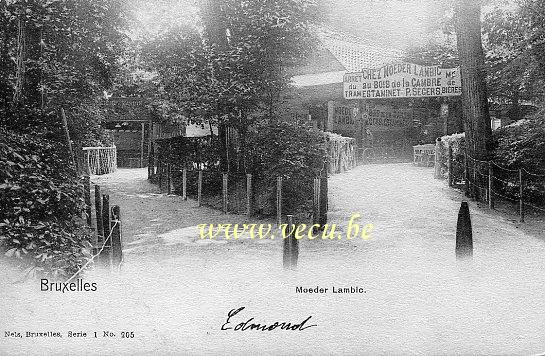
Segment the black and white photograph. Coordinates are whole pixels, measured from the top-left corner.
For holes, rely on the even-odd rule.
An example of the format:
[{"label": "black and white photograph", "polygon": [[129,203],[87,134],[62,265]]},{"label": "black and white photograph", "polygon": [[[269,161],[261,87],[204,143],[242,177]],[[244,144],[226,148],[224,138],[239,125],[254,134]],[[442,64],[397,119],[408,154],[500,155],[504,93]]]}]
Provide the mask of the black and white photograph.
[{"label": "black and white photograph", "polygon": [[545,355],[545,0],[0,0],[0,355],[317,355]]}]

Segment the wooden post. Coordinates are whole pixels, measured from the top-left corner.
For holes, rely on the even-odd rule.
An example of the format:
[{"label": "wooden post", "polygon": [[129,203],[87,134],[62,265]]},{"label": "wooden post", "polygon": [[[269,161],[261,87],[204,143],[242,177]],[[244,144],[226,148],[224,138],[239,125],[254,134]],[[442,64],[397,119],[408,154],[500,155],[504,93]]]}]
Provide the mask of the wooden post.
[{"label": "wooden post", "polygon": [[143,168],[144,166],[144,156],[145,138],[145,124],[143,121],[141,124],[141,140],[140,164],[140,168]]},{"label": "wooden post", "polygon": [[222,209],[224,214],[228,214],[228,173],[223,173],[222,176]]},{"label": "wooden post", "polygon": [[328,180],[327,176],[325,177],[320,178],[320,192],[319,223],[322,227],[323,226],[328,223],[327,222],[328,202]]},{"label": "wooden post", "polygon": [[452,148],[449,144],[448,151],[448,160],[447,164],[448,172],[448,183],[449,187],[452,187],[453,185],[453,171],[452,167],[453,159],[453,153]]},{"label": "wooden post", "polygon": [[85,150],[84,153],[86,165],[86,170],[85,168],[86,175],[90,176],[91,175],[90,162],[90,150]]},{"label": "wooden post", "polygon": [[111,215],[109,200],[109,195],[103,195],[102,200],[103,198],[103,205],[102,214],[104,233],[104,239],[102,242],[105,246],[103,251],[104,255],[102,253],[98,258],[101,263],[107,262],[111,265],[110,260],[111,262],[111,240],[108,240],[109,236],[111,238],[110,234],[111,232]]},{"label": "wooden post", "polygon": [[246,177],[246,190],[247,216],[250,217],[253,215],[253,208],[252,204],[253,200],[252,189],[252,174],[247,174]]},{"label": "wooden post", "polygon": [[436,179],[440,179],[441,177],[441,168],[440,155],[441,141],[439,137],[436,141],[435,150],[435,158],[434,169],[435,167],[434,178]]},{"label": "wooden post", "polygon": [[467,152],[464,152],[464,172],[465,190],[465,194],[468,198],[470,196],[469,181],[468,162],[468,157]]},{"label": "wooden post", "polygon": [[97,241],[100,245],[102,243],[104,234],[102,215],[103,206],[102,201],[102,197],[101,190],[100,186],[96,185],[95,186],[95,211],[96,215],[97,237],[98,235]]},{"label": "wooden post", "polygon": [[276,198],[277,206],[276,210],[277,214],[277,222],[279,227],[282,223],[282,177],[277,177]]},{"label": "wooden post", "polygon": [[158,185],[161,192],[162,180],[162,163],[160,159],[157,159],[157,172],[158,178],[157,176]]},{"label": "wooden post", "polygon": [[294,248],[298,248],[298,244],[294,244],[292,240],[295,240],[294,233],[292,232],[292,228],[294,231],[293,220],[293,215],[287,215],[287,227],[286,232],[289,232],[288,236],[285,236],[283,240],[283,267],[286,268],[294,267],[294,262],[297,263],[298,252],[296,257],[294,255]]},{"label": "wooden post", "polygon": [[473,164],[472,178],[471,195],[473,200],[480,200],[480,193],[477,188],[478,187],[477,182],[477,171],[478,163],[474,160],[472,160]]},{"label": "wooden post", "polygon": [[525,215],[524,214],[523,192],[523,187],[524,189],[523,182],[523,176],[522,169],[519,169],[519,184],[520,182],[519,189],[519,199],[520,197],[519,206],[520,223],[524,222]]},{"label": "wooden post", "polygon": [[112,260],[115,265],[119,265],[122,261],[123,257],[122,256],[122,235],[121,222],[120,207],[116,205],[112,207],[112,234],[111,238],[112,254]]},{"label": "wooden post", "polygon": [[152,127],[153,123],[150,119],[150,121],[148,121],[148,145],[147,149],[148,159],[148,180],[150,179],[153,174],[154,165],[153,161],[152,138]]},{"label": "wooden post", "polygon": [[[314,180],[313,188],[314,193],[313,198],[313,225],[318,224],[320,224],[320,178],[316,177]],[[313,231],[316,232],[318,231]]]},{"label": "wooden post", "polygon": [[62,109],[61,107],[60,112],[61,118],[67,144],[67,147],[70,159],[72,164],[75,169],[76,167],[75,159],[74,155],[71,142],[68,126],[66,115],[63,107]]},{"label": "wooden post", "polygon": [[[299,246],[298,241],[295,236],[295,232],[294,232],[289,236],[288,242],[290,243],[290,264],[291,268],[293,268],[297,267],[298,258],[299,254]],[[292,227],[293,225],[294,231],[297,227],[294,224],[292,215],[288,215],[288,226]]]},{"label": "wooden post", "polygon": [[442,101],[440,109],[440,117],[442,118],[443,124],[443,135],[448,135],[448,125],[449,111],[449,107],[448,98],[444,97],[443,97],[441,101]]},{"label": "wooden post", "polygon": [[170,165],[169,178],[170,176],[169,183],[169,187],[170,193],[168,194],[175,194],[174,181],[173,169],[172,165]]},{"label": "wooden post", "polygon": [[488,177],[488,199],[489,207],[490,209],[494,209],[494,202],[493,183],[494,178],[493,173],[493,166],[491,162],[489,162]]},{"label": "wooden post", "polygon": [[84,176],[84,193],[85,207],[86,221],[88,226],[91,227],[92,222],[91,217],[92,212],[91,201],[90,182],[90,178],[87,174],[87,176]]},{"label": "wooden post", "polygon": [[168,164],[166,166],[167,173],[166,171],[167,181],[167,193],[168,195],[172,194],[173,190],[172,177],[171,166],[172,165]]},{"label": "wooden post", "polygon": [[202,191],[203,175],[203,171],[201,170],[199,170],[198,177],[198,189],[197,196],[198,206],[201,206],[202,204]]},{"label": "wooden post", "polygon": [[183,172],[182,181],[182,196],[183,200],[187,200],[187,170],[188,169],[184,168],[182,174]]},{"label": "wooden post", "polygon": [[[111,230],[111,225],[110,210],[109,195],[103,195],[103,201],[102,214],[104,233],[104,239],[106,240],[110,234]],[[110,244],[108,241],[107,245],[109,246]]]}]

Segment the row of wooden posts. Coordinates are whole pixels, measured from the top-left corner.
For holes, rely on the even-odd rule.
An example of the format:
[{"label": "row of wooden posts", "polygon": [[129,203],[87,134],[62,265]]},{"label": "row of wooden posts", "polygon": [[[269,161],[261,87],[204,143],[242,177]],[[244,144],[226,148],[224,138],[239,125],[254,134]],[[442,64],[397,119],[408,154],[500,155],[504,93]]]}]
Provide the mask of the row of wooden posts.
[{"label": "row of wooden posts", "polygon": [[[473,189],[470,189],[470,183],[471,179],[469,171],[468,155],[464,153],[464,170],[463,174],[464,178],[464,192],[467,197],[476,198],[476,167],[473,168]],[[488,203],[489,209],[494,209],[495,205],[494,173],[493,163],[488,161],[488,175],[487,173],[488,179],[487,186],[485,190],[485,199]],[[520,222],[524,222],[525,216],[523,193],[524,188],[523,173],[523,169],[518,169],[519,193],[519,197],[518,201],[519,209],[519,218]],[[452,147],[448,146],[447,167],[447,178],[449,187],[454,187],[454,182],[453,166],[454,160]],[[438,150],[436,149],[435,177],[440,178],[440,167]]]},{"label": "row of wooden posts", "polygon": [[[327,222],[328,198],[328,182],[327,178],[320,178],[318,177],[314,179],[313,204],[313,225],[318,225],[322,228]],[[297,265],[299,254],[299,242],[295,237],[292,228],[294,225],[293,215],[286,215],[287,221],[288,231],[292,231],[283,242],[283,266],[287,269],[292,269],[298,266]],[[281,201],[281,189],[277,188],[277,192],[280,192],[277,198],[277,202]],[[282,222],[282,218],[280,213],[277,217],[279,226]],[[281,177],[277,182],[278,186],[281,187],[282,182]],[[280,205],[277,209],[281,209]]]},{"label": "row of wooden posts", "polygon": [[110,208],[110,195],[100,193],[102,188],[98,185],[94,185],[94,204],[96,216],[95,226],[93,226],[92,219],[91,184],[89,176],[84,176],[84,192],[86,221],[88,226],[96,231],[97,241],[93,248],[93,256],[97,255],[99,262],[106,264],[117,266],[121,263],[123,258],[122,249],[122,235],[121,210],[119,206],[115,205]]},{"label": "row of wooden posts", "polygon": [[[324,225],[327,221],[327,198],[328,190],[327,177],[318,177],[314,179],[313,213],[314,219],[313,223]],[[166,185],[168,194],[174,194],[174,186],[172,176],[172,166],[167,164],[164,170],[159,169],[158,174],[158,183],[161,188],[163,185],[163,180]],[[251,217],[254,213],[253,198],[253,174],[246,174],[246,214]],[[276,213],[279,226],[282,220],[282,191],[284,177],[277,177],[276,184]],[[228,188],[229,182],[229,177],[228,173],[222,173],[222,211],[227,214],[229,212],[228,201],[229,192]],[[202,207],[203,195],[203,170],[199,170],[197,181],[197,204]],[[182,198],[187,201],[188,169],[182,169]]]},{"label": "row of wooden posts", "polygon": [[[327,177],[315,177],[313,183],[313,225],[316,224],[323,226],[327,223],[328,199],[328,181]],[[283,266],[286,268],[296,268],[299,256],[299,245],[298,241],[292,233],[283,242]],[[276,219],[279,226],[284,222],[283,217],[283,189],[284,177],[277,177],[276,182]],[[172,165],[165,165],[164,169],[159,168],[158,173],[158,183],[161,188],[163,185],[163,181],[165,181],[168,195],[174,193],[172,174]],[[251,217],[254,213],[253,200],[252,174],[246,174],[246,214]],[[222,173],[222,211],[227,214],[229,209],[228,204],[228,192],[229,175],[226,173]],[[198,170],[197,195],[197,202],[200,207],[202,205],[203,179],[204,171]],[[187,169],[182,169],[182,198],[187,201]],[[288,214],[286,223],[290,228],[294,223],[294,216]]]}]

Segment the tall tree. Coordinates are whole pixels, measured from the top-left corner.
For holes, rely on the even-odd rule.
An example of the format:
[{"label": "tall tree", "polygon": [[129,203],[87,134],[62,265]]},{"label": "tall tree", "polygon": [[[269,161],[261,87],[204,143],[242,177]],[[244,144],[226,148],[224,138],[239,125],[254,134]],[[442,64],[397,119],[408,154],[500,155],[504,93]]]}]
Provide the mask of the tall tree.
[{"label": "tall tree", "polygon": [[490,95],[495,101],[511,104],[510,115],[512,119],[520,119],[520,101],[527,100],[538,103],[544,98],[545,92],[543,88],[545,83],[545,44],[545,1],[538,1],[525,0],[509,4],[504,1],[498,1],[484,17],[483,28],[487,61],[490,65],[488,78]]},{"label": "tall tree", "polygon": [[[211,122],[219,126],[236,128],[240,136],[241,150],[243,156],[246,130],[256,121],[263,118],[271,120],[276,117],[280,94],[289,84],[290,74],[287,69],[303,62],[312,49],[311,25],[317,20],[316,3],[310,0],[251,1],[231,0],[207,0],[201,14],[205,29],[203,34],[197,30],[175,28],[161,36],[145,44],[143,52],[150,69],[159,72],[158,86],[162,88],[162,98],[184,110],[188,121],[199,124]],[[176,92],[168,88],[180,88]],[[238,164],[242,170],[244,164]]]},{"label": "tall tree", "polygon": [[0,1],[0,36],[3,40],[0,49],[0,124],[15,129],[25,129],[35,132],[38,126],[46,130],[55,126],[57,119],[55,113],[59,107],[64,107],[68,114],[77,121],[71,129],[83,135],[89,121],[100,120],[98,101],[103,91],[111,86],[117,66],[118,55],[124,44],[125,0],[51,0],[47,1],[29,0]]},{"label": "tall tree", "polygon": [[488,159],[492,148],[492,136],[487,92],[485,67],[481,33],[481,0],[456,0],[454,7],[454,19],[457,38],[458,55],[460,60],[460,65],[462,85],[462,102],[463,116],[466,135],[466,143],[469,155],[477,159]]}]

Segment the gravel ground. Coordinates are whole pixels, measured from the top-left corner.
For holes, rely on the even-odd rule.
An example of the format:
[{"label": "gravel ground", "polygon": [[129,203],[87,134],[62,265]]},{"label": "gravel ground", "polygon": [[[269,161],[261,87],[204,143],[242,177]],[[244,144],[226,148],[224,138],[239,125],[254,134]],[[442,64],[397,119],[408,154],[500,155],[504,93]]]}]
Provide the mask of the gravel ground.
[{"label": "gravel ground", "polygon": [[[433,170],[404,164],[362,166],[330,179],[330,222],[339,224],[341,232],[346,232],[348,220],[354,212],[362,215],[361,224],[372,223],[375,227],[369,240],[300,241],[299,265],[296,271],[282,270],[282,240],[198,240],[195,225],[203,223],[248,222],[245,218],[197,207],[195,202],[161,194],[145,180],[146,170],[120,170],[114,174],[94,178],[111,196],[111,201],[122,208],[125,261],[121,271],[110,274],[98,269],[89,272],[85,280],[98,284],[97,292],[70,293],[40,292],[38,280],[19,285],[11,284],[13,274],[4,273],[0,290],[3,302],[0,331],[58,331],[64,334],[62,339],[36,338],[31,340],[3,337],[0,342],[0,354],[135,354],[232,355],[261,354],[279,355],[432,354],[535,354],[545,351],[545,276],[543,219],[537,216],[524,225],[516,223],[514,216],[501,215],[471,202],[474,243],[473,260],[457,261],[454,254],[456,219],[462,195],[446,187],[445,182],[433,180]],[[312,315],[309,323],[318,325],[301,331],[222,331],[228,311],[245,307],[233,320],[234,325],[254,316],[254,322],[270,324],[276,321],[300,322]],[[296,294],[296,286],[329,288],[325,294]],[[352,287],[362,288],[362,293],[347,294],[331,293],[332,288]],[[69,330],[87,332],[89,337],[77,339],[66,337]],[[134,331],[135,339],[121,339],[122,331]],[[116,337],[103,337],[103,331],[112,331]]]}]

